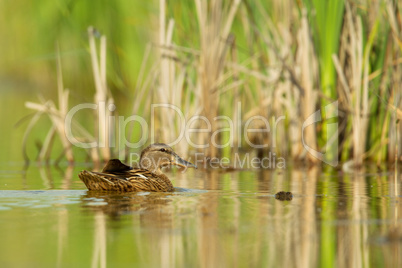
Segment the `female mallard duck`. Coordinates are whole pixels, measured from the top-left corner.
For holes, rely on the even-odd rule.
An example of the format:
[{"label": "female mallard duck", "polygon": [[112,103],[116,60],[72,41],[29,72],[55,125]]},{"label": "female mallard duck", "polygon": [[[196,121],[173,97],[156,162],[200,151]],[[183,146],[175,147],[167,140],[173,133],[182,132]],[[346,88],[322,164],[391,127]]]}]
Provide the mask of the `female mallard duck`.
[{"label": "female mallard duck", "polygon": [[93,172],[84,170],[78,174],[79,178],[81,179],[89,190],[123,191],[127,192],[136,191],[170,192],[174,191],[174,187],[168,177],[162,173],[161,168],[168,165],[175,165],[185,167],[192,167],[197,168],[195,165],[182,159],[168,145],[161,143],[157,143],[149,146],[142,151],[137,169],[124,164],[117,159],[108,160],[108,162],[101,172]]}]

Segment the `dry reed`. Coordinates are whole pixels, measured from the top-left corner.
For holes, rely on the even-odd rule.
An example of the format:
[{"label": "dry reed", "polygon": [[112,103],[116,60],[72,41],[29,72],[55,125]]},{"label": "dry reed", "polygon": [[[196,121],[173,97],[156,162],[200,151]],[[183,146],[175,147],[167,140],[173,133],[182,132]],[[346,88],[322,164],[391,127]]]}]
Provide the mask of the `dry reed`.
[{"label": "dry reed", "polygon": [[[60,140],[63,146],[65,158],[71,163],[74,161],[71,144],[68,140],[65,134],[65,127],[64,120],[68,112],[68,105],[69,89],[64,89],[61,65],[60,53],[58,51],[57,66],[58,98],[59,104],[57,109],[56,105],[51,101],[46,101],[42,98],[40,103],[36,103],[28,102],[25,104],[27,108],[35,110],[37,115],[31,119],[30,125],[36,124],[38,116],[45,114],[48,116],[52,123],[52,125],[46,137],[43,145],[41,148],[38,158],[39,161],[49,161],[52,146],[55,134],[57,133]],[[28,128],[24,136],[24,140],[23,144],[26,144],[26,139],[28,138],[31,128]]]},{"label": "dry reed", "polygon": [[[113,109],[109,109],[114,102],[113,98],[107,86],[106,79],[106,36],[100,36],[100,55],[98,61],[98,54],[95,39],[95,29],[92,27],[88,27],[88,32],[90,48],[90,53],[92,66],[96,92],[94,98],[95,104],[99,106],[99,111],[96,112],[95,117],[97,120],[98,132],[98,142],[102,157],[105,161],[111,159],[111,148],[110,143],[114,137],[110,135],[114,126],[107,125],[110,123],[108,119],[112,114]],[[101,105],[101,103],[105,103],[105,105]]]},{"label": "dry reed", "polygon": [[[244,144],[246,138],[258,147],[260,157],[269,150],[281,156],[290,156],[293,160],[317,163],[318,159],[306,151],[306,145],[316,151],[324,151],[339,138],[340,151],[334,153],[336,158],[348,160],[349,152],[353,152],[353,166],[360,167],[365,159],[380,151],[390,159],[402,155],[400,147],[401,137],[394,134],[402,128],[397,122],[398,111],[402,110],[400,87],[402,24],[400,20],[400,4],[390,1],[386,1],[385,8],[393,44],[386,46],[386,63],[381,63],[381,54],[376,52],[378,37],[381,33],[382,6],[366,15],[359,12],[353,2],[345,1],[345,9],[339,4],[337,23],[343,19],[343,27],[340,33],[340,50],[332,55],[332,62],[328,61],[327,55],[320,49],[320,32],[313,23],[314,9],[325,8],[329,6],[309,6],[307,2],[296,4],[274,1],[269,4],[259,1],[208,1],[194,0],[193,10],[196,14],[198,28],[192,29],[192,34],[198,37],[198,43],[186,48],[175,34],[176,18],[170,18],[167,0],[159,0],[159,28],[156,44],[147,47],[137,82],[132,113],[147,118],[151,124],[151,129],[142,130],[143,134],[152,133],[151,142],[161,141],[169,143],[182,136],[175,149],[184,156],[201,144],[207,144],[206,155],[214,157],[225,152],[235,153]],[[113,155],[114,126],[108,125],[107,118],[114,115],[108,108],[114,100],[107,86],[106,71],[106,37],[101,37],[99,54],[95,40],[95,31],[91,26],[88,30],[91,60],[96,91],[94,98],[96,105],[104,101],[105,107],[96,119],[99,147],[88,152],[95,162],[108,159]],[[59,136],[68,161],[73,161],[71,146],[63,135],[64,131],[63,119],[68,111],[68,90],[63,89],[60,62],[58,68],[58,107],[51,102],[41,99],[40,103],[26,103],[27,107],[36,111],[28,127],[23,143],[25,148],[29,134],[41,115],[47,115],[52,123],[39,154],[39,159],[49,159],[54,137]],[[317,111],[332,101],[338,101],[343,117],[340,126],[341,130],[328,133],[327,120],[315,122],[303,130],[303,124]],[[246,125],[258,131],[241,138],[236,130],[229,148],[218,149],[214,144],[223,144],[226,138],[222,130],[226,124],[216,119],[223,115],[232,117],[234,129],[243,129]],[[158,107],[151,116],[151,104],[170,105],[182,112],[187,122],[193,116],[200,116],[206,119],[192,122],[191,128],[205,129],[210,122],[210,130],[197,133],[183,133],[183,123],[175,110]],[[319,88],[327,83],[324,62],[328,65],[328,74],[335,67],[338,78],[336,88]],[[84,127],[75,122],[75,127],[84,140],[94,139]],[[376,124],[373,112],[381,114],[382,122],[380,130],[375,129]],[[374,87],[386,105],[376,102],[370,87]],[[131,127],[129,134],[129,140],[139,131]],[[372,65],[373,57],[380,64]],[[232,32],[234,26],[243,30]],[[266,122],[270,123],[270,131],[266,129]],[[248,123],[253,117],[261,119]],[[188,142],[183,135],[190,138],[192,143]],[[368,35],[363,32],[367,27]],[[387,144],[388,150],[382,149]]]},{"label": "dry reed", "polygon": [[[368,125],[369,103],[369,97],[368,93],[369,87],[369,53],[371,49],[371,42],[367,43],[366,47],[362,47],[362,38],[363,33],[361,17],[357,16],[353,17],[350,5],[346,2],[346,19],[343,39],[346,44],[345,49],[349,59],[350,66],[342,67],[337,56],[333,55],[334,62],[342,87],[343,92],[338,93],[344,97],[345,106],[350,112],[352,127],[353,159],[353,165],[357,168],[362,167],[366,144],[367,136],[361,133],[367,133]],[[349,71],[347,74],[345,70],[346,67]]]},{"label": "dry reed", "polygon": [[[26,151],[26,144],[32,130],[42,115],[46,115],[51,120],[51,126],[40,150],[38,157],[38,161],[49,161],[55,135],[57,134],[63,146],[63,154],[70,164],[74,161],[72,146],[66,135],[65,122],[69,108],[69,89],[64,89],[60,54],[58,51],[57,64],[57,79],[58,107],[50,100],[46,100],[40,96],[40,103],[26,102],[25,106],[30,109],[36,111],[29,123],[23,139],[23,147],[25,160],[29,161]],[[111,152],[109,144],[113,137],[111,135],[113,126],[109,126],[107,118],[112,114],[108,106],[113,104],[113,99],[107,88],[106,81],[106,38],[102,35],[101,42],[100,64],[98,59],[95,41],[95,29],[89,26],[88,30],[90,46],[90,51],[94,77],[96,88],[95,101],[98,105],[100,111],[95,114],[97,124],[99,128],[97,132],[99,133],[98,142],[103,160],[108,160],[111,156]],[[71,133],[75,131],[81,138],[85,142],[92,141],[96,138],[88,132],[87,128],[82,125],[73,119]],[[97,148],[91,148],[88,152],[92,160],[97,163],[100,161],[100,156]],[[99,105],[102,101],[106,105]]]}]

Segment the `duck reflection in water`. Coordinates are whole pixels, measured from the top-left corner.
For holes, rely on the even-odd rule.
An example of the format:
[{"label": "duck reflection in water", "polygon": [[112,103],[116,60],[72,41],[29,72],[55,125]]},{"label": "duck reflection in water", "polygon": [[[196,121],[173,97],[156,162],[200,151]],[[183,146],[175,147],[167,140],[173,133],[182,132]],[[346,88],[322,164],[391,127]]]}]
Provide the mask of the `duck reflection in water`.
[{"label": "duck reflection in water", "polygon": [[88,191],[86,195],[82,197],[82,204],[85,210],[97,213],[99,212],[108,216],[113,221],[120,221],[122,216],[127,215],[139,215],[141,222],[147,226],[150,224],[156,227],[168,228],[170,214],[165,212],[170,210],[165,208],[172,202],[168,194],[162,193],[151,193],[144,195],[135,192],[129,193],[109,193],[92,191]]}]

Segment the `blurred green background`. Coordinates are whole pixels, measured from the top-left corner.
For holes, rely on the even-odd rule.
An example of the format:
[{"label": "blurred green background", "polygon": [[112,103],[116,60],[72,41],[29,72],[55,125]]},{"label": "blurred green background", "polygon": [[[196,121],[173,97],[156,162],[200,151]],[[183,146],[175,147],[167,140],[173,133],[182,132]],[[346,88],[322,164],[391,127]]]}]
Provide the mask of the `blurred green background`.
[{"label": "blurred green background", "polygon": [[[146,45],[150,42],[157,29],[158,25],[153,23],[158,15],[158,6],[156,1],[127,1],[123,0],[115,1],[39,1],[31,2],[16,0],[18,1],[0,1],[0,120],[1,124],[0,147],[2,151],[0,155],[0,161],[22,161],[22,139],[28,120],[23,120],[19,126],[15,125],[23,118],[32,114],[24,105],[25,101],[37,101],[39,96],[43,96],[47,99],[57,99],[57,78],[56,74],[57,56],[56,52],[59,45],[63,72],[64,87],[71,89],[70,103],[75,104],[85,102],[93,102],[93,96],[95,89],[89,52],[87,28],[92,25],[103,35],[107,36],[107,65],[108,85],[114,96],[122,112],[127,108],[131,108],[127,104],[133,96],[133,88],[135,84]],[[49,129],[49,120],[44,117],[34,129],[28,144],[28,152],[31,158],[35,158],[37,151],[34,143],[43,139]]]}]

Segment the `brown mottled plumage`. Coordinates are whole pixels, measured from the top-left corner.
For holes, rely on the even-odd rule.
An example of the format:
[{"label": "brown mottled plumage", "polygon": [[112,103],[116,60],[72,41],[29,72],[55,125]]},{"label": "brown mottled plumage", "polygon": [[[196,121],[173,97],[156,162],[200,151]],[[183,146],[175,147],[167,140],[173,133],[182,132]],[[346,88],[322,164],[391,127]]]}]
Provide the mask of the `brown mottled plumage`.
[{"label": "brown mottled plumage", "polygon": [[125,192],[138,191],[169,192],[174,191],[174,187],[168,177],[161,172],[161,167],[169,165],[176,165],[184,167],[196,167],[195,165],[184,160],[177,155],[167,144],[157,143],[149,146],[142,151],[138,168],[134,168],[126,165],[117,159],[113,159],[108,162],[101,172],[93,172],[85,170],[79,173],[79,177],[84,183],[89,190],[116,191],[127,191]]}]

